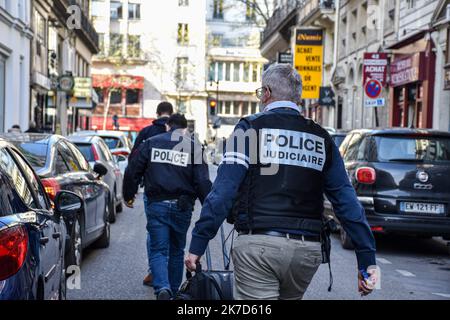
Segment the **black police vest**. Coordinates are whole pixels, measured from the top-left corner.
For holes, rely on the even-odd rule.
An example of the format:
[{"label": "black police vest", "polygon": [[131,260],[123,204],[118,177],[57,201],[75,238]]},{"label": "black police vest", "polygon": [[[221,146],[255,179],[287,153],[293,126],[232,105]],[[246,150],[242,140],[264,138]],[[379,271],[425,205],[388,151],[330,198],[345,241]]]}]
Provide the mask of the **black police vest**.
[{"label": "black police vest", "polygon": [[332,139],[327,132],[313,121],[298,115],[279,112],[266,112],[243,119],[258,133],[257,156],[251,154],[251,162],[246,178],[240,188],[238,200],[234,208],[235,226],[238,231],[257,230],[298,230],[316,232],[320,232],[322,225],[324,182],[324,173],[331,162]]}]

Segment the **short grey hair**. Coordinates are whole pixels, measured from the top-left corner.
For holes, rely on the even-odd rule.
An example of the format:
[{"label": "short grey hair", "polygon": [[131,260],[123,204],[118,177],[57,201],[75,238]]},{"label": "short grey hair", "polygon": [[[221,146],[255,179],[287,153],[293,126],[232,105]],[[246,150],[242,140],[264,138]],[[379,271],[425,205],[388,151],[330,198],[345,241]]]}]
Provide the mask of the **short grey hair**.
[{"label": "short grey hair", "polygon": [[300,74],[289,64],[276,64],[271,66],[263,73],[262,80],[262,84],[265,88],[267,85],[270,89],[272,94],[272,98],[276,101],[290,101],[295,103],[300,104],[302,92],[302,80]]}]

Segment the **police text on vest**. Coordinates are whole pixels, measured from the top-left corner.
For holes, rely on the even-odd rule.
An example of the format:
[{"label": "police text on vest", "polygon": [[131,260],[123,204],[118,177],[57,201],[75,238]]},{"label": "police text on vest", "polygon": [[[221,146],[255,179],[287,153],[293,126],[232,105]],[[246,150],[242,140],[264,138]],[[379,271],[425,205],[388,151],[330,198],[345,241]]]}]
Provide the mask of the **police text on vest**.
[{"label": "police text on vest", "polygon": [[318,136],[309,133],[286,130],[272,129],[261,129],[261,137],[260,160],[262,164],[274,164],[298,166],[312,169],[322,171],[326,161],[325,140]]},{"label": "police text on vest", "polygon": [[189,158],[189,154],[177,151],[153,148],[152,151],[151,158],[151,162],[158,163],[164,163],[173,165],[178,166],[187,167]]}]

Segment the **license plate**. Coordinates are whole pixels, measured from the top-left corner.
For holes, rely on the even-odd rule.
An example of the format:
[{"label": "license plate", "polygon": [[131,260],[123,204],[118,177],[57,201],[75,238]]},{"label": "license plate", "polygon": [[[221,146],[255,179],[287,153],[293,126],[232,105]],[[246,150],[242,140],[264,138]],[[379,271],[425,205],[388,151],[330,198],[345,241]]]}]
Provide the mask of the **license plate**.
[{"label": "license plate", "polygon": [[400,209],[402,212],[409,213],[415,213],[432,214],[441,215],[445,214],[445,208],[444,204],[423,203],[411,202],[401,202],[400,205]]}]

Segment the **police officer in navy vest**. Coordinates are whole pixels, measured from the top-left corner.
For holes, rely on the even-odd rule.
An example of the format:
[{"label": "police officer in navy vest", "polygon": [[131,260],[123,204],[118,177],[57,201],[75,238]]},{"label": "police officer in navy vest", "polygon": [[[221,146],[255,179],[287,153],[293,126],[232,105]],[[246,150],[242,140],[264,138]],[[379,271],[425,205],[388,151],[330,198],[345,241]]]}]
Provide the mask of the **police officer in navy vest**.
[{"label": "police officer in navy vest", "polygon": [[[164,101],[159,103],[156,111],[157,115],[157,119],[153,121],[151,125],[144,128],[140,132],[135,141],[129,160],[136,156],[139,148],[146,140],[155,136],[166,132],[166,124],[169,118],[174,112],[172,104],[168,102]],[[153,286],[153,276],[151,272],[150,262],[151,248],[151,242],[150,235],[151,234],[147,233],[147,239],[146,243],[147,245],[148,267],[148,273],[143,280],[143,284],[147,286]],[[146,195],[144,195],[144,204],[147,216],[148,199]]]},{"label": "police officer in navy vest", "polygon": [[214,238],[221,224],[232,213],[235,227],[239,233],[232,254],[235,270],[235,299],[281,299],[296,300],[302,298],[323,259],[321,241],[324,192],[332,204],[337,217],[355,245],[358,267],[356,271],[359,292],[364,295],[371,293],[377,280],[375,264],[375,240],[365,217],[365,213],[347,176],[342,159],[336,146],[327,131],[313,121],[303,117],[298,106],[302,91],[302,82],[299,73],[289,65],[281,64],[269,67],[263,74],[263,88],[256,90],[264,108],[263,112],[242,119],[237,126],[234,133],[227,143],[227,149],[212,190],[204,203],[200,219],[193,230],[190,252],[185,261],[187,268],[194,271],[210,240]]},{"label": "police officer in navy vest", "polygon": [[138,149],[125,172],[123,194],[128,207],[132,207],[141,179],[144,177],[145,193],[147,199],[147,230],[150,234],[151,249],[150,254],[150,263],[153,276],[153,286],[158,300],[168,300],[176,294],[182,281],[184,267],[183,263],[187,232],[190,225],[194,203],[198,197],[202,203],[211,188],[208,167],[204,161],[202,145],[186,132],[187,120],[183,115],[175,114],[168,119],[167,125],[168,132],[146,140]]}]

